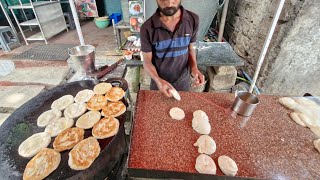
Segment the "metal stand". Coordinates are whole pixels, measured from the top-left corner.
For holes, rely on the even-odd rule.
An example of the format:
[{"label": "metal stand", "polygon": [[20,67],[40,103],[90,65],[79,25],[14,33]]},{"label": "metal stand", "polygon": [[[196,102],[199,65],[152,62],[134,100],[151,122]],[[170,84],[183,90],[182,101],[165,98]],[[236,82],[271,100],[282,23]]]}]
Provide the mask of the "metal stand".
[{"label": "metal stand", "polygon": [[1,1],[0,0],[0,5],[3,12],[11,28],[17,37],[17,32],[11,20],[9,14],[8,16],[7,12],[5,8],[7,7],[3,5]]},{"label": "metal stand", "polygon": [[[43,40],[47,45],[47,39],[48,39],[64,30],[68,31],[63,13],[59,1],[45,1],[33,2],[30,0],[30,3],[22,4],[20,0],[18,5],[10,6],[8,7],[11,11],[26,44],[29,45],[28,41]],[[24,15],[27,20],[23,22],[19,22],[14,12],[15,8],[23,11],[25,9],[32,9],[35,17],[34,19],[28,20],[25,14]],[[27,38],[26,37],[23,31],[22,26],[28,26],[32,30],[31,26],[39,26],[40,32],[33,35]]]},{"label": "metal stand", "polygon": [[80,25],[78,16],[75,5],[73,1],[74,0],[69,0],[70,5],[72,13],[72,15],[74,19],[75,24],[77,31],[79,39],[81,45],[85,45],[85,44],[82,32]]},{"label": "metal stand", "polygon": [[118,48],[119,49],[123,48],[122,47],[121,32],[122,29],[130,29],[130,24],[128,23],[126,23],[123,21],[122,20],[116,24],[115,24],[113,19],[112,18],[112,23],[115,37]]}]

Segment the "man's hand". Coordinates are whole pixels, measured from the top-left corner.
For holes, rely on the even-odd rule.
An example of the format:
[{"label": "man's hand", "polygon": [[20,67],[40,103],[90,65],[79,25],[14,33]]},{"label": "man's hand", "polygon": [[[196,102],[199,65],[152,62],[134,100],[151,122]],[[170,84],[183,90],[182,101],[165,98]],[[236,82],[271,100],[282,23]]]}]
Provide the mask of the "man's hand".
[{"label": "man's hand", "polygon": [[191,74],[195,81],[195,82],[194,86],[198,86],[203,85],[205,81],[205,76],[197,69],[199,68],[195,68],[191,70]]},{"label": "man's hand", "polygon": [[174,89],[170,83],[162,79],[160,79],[156,81],[157,85],[159,90],[163,92],[167,97],[172,97],[172,95],[170,91],[172,89]]}]

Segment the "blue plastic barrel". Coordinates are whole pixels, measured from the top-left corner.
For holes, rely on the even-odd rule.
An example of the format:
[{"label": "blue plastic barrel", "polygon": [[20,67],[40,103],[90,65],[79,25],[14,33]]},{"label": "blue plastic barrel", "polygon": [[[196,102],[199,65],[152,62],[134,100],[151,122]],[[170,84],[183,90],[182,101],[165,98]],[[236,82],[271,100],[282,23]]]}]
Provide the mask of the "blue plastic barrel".
[{"label": "blue plastic barrel", "polygon": [[122,14],[120,13],[112,13],[109,17],[110,19],[114,19],[114,22],[115,24],[119,22],[122,18]]}]

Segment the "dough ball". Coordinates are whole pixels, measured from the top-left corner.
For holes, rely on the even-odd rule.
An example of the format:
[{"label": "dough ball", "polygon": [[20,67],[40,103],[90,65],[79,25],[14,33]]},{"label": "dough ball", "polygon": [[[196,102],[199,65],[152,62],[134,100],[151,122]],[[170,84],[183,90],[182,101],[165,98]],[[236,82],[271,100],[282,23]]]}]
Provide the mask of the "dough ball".
[{"label": "dough ball", "polygon": [[238,169],[237,165],[234,160],[227,156],[223,156],[225,155],[218,157],[218,164],[220,168],[220,169],[225,175],[230,176],[235,176],[237,173]]},{"label": "dough ball", "polygon": [[286,107],[286,108],[293,109],[294,109],[297,104],[298,106],[298,103],[293,99],[289,97],[281,97],[283,98],[279,98],[279,103]]},{"label": "dough ball", "polygon": [[208,134],[210,133],[211,129],[210,123],[209,122],[206,118],[202,118],[197,116],[198,117],[193,118],[192,122],[192,126],[195,131],[201,134],[209,135]]},{"label": "dough ball", "polygon": [[316,102],[309,99],[310,98],[302,97],[296,97],[295,100],[298,104],[308,106],[315,106],[318,104]]},{"label": "dough ball", "polygon": [[304,127],[306,127],[306,126],[299,116],[299,113],[295,112],[291,112],[293,113],[290,113],[290,116],[293,121],[298,124]]},{"label": "dough ball", "polygon": [[316,140],[314,140],[313,143],[315,147],[318,151],[320,154],[320,139]]},{"label": "dough ball", "polygon": [[216,166],[214,161],[213,160],[210,156],[204,154],[200,154],[197,158],[196,161],[195,168],[199,173],[204,174],[210,174],[215,175],[216,173]]},{"label": "dough ball", "polygon": [[201,110],[198,110],[194,112],[193,115],[194,119],[196,117],[200,118],[204,118],[208,119],[208,117],[205,112]]},{"label": "dough ball", "polygon": [[311,126],[309,127],[312,132],[319,137],[320,137],[320,126]]},{"label": "dough ball", "polygon": [[183,110],[177,107],[173,107],[175,108],[171,108],[169,112],[170,115],[172,119],[179,120],[183,120],[185,118],[185,114]]},{"label": "dough ball", "polygon": [[306,114],[302,113],[298,113],[299,116],[301,120],[304,124],[310,128],[312,126],[320,126],[320,122],[319,124],[318,119],[313,116],[310,116]]},{"label": "dough ball", "polygon": [[200,136],[194,145],[194,146],[198,146],[198,151],[199,153],[203,153],[209,155],[213,154],[216,150],[216,145],[215,141],[209,136],[207,135],[203,135],[201,136]]},{"label": "dough ball", "polygon": [[181,100],[181,98],[179,94],[175,89],[171,89],[170,92],[175,99],[179,101]]}]

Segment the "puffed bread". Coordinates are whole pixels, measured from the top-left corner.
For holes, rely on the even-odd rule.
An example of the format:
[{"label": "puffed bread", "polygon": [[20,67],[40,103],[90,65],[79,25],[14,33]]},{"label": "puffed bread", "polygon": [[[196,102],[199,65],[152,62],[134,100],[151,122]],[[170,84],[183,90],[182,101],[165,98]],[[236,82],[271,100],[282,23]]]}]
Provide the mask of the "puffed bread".
[{"label": "puffed bread", "polygon": [[69,128],[65,130],[56,137],[53,143],[53,147],[56,151],[60,152],[71,149],[78,143],[84,139],[84,129],[76,127],[72,128]]},{"label": "puffed bread", "polygon": [[71,169],[78,170],[83,170],[89,168],[99,154],[101,150],[98,141],[94,137],[90,137],[88,138],[83,140],[76,145],[69,153],[69,158],[68,163]]},{"label": "puffed bread", "polygon": [[82,102],[84,103],[89,101],[95,94],[93,90],[85,89],[86,90],[79,91],[75,97],[75,102]]},{"label": "puffed bread", "polygon": [[112,87],[110,91],[107,92],[105,96],[106,96],[107,100],[110,101],[115,102],[120,100],[124,97],[125,93],[123,89],[119,87]]},{"label": "puffed bread", "polygon": [[76,127],[82,128],[85,129],[89,129],[93,127],[95,123],[96,123],[101,119],[101,115],[99,111],[90,111],[86,113],[81,116],[76,122]]},{"label": "puffed bread", "polygon": [[67,118],[63,117],[61,118],[60,118],[56,120],[51,123],[45,128],[45,132],[49,133],[51,137],[55,137],[56,136],[63,131],[68,128],[72,127],[74,123],[74,120],[72,119]]},{"label": "puffed bread", "polygon": [[23,176],[23,180],[34,180],[43,179],[45,178],[53,172],[59,165],[61,161],[61,157],[60,153],[52,149],[46,148],[44,148],[34,157],[29,161],[24,171]]},{"label": "puffed bread", "polygon": [[102,115],[104,116],[108,116],[117,117],[121,115],[126,112],[126,107],[123,102],[119,101],[115,102],[108,102],[106,106],[102,108]]},{"label": "puffed bread", "polygon": [[44,148],[45,148],[50,144],[51,140],[51,135],[46,132],[40,132],[42,133],[38,133],[34,134],[21,143],[18,149],[18,154],[23,157],[29,158],[34,156],[35,155]]},{"label": "puffed bread", "polygon": [[53,102],[51,106],[52,109],[56,109],[60,110],[60,111],[65,109],[67,107],[74,102],[74,97],[71,95],[66,95],[64,96],[63,96]]},{"label": "puffed bread", "polygon": [[112,87],[113,86],[109,83],[100,83],[96,85],[93,90],[94,90],[95,94],[99,94],[102,95],[107,93]]},{"label": "puffed bread", "polygon": [[106,117],[102,119],[97,123],[95,124],[92,130],[92,134],[95,138],[100,139],[104,139],[113,136],[118,132],[119,128],[119,122],[116,118],[112,117]]},{"label": "puffed bread", "polygon": [[61,117],[62,116],[62,112],[60,110],[54,109],[52,109],[44,112],[38,117],[37,122],[37,126],[40,127],[45,127],[53,121]]},{"label": "puffed bread", "polygon": [[74,103],[70,105],[64,110],[64,115],[66,118],[70,118],[71,119],[76,118],[82,115],[87,110],[87,106],[86,103]]},{"label": "puffed bread", "polygon": [[88,109],[94,111],[98,111],[102,109],[107,103],[107,98],[105,96],[101,95],[96,95],[94,96],[88,101],[87,106]]}]

